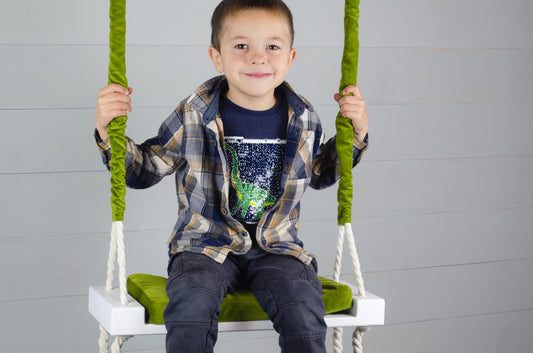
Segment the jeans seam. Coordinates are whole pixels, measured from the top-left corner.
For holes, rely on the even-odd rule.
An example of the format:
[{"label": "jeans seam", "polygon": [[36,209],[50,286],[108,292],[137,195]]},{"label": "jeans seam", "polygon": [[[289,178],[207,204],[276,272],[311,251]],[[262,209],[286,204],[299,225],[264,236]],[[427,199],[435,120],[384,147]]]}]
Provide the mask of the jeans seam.
[{"label": "jeans seam", "polygon": [[267,315],[272,322],[274,318],[274,317],[278,315],[279,312],[278,303],[275,299],[271,289],[270,287],[265,285],[266,281],[261,273],[257,273],[257,277],[259,277],[263,283],[263,287],[267,290],[271,300],[270,301],[276,304],[272,306],[274,312],[267,312]]},{"label": "jeans seam", "polygon": [[288,337],[295,339],[304,340],[304,339],[321,338],[325,337],[327,333],[327,331],[322,331],[324,332],[306,333],[294,334],[286,333],[285,336]]},{"label": "jeans seam", "polygon": [[213,323],[206,321],[195,321],[188,320],[184,321],[165,321],[165,325],[172,326],[186,326],[191,327],[189,326],[198,327],[211,327]]}]

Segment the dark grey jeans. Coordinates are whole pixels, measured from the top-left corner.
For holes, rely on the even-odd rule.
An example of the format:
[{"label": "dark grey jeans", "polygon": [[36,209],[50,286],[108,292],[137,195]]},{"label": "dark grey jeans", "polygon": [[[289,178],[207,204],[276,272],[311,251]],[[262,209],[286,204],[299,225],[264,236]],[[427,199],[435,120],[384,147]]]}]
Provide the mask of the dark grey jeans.
[{"label": "dark grey jeans", "polygon": [[220,312],[220,306],[224,296],[238,288],[246,288],[250,289],[272,321],[274,327],[279,334],[279,343],[282,353],[325,353],[325,337],[327,328],[324,319],[325,310],[323,305],[321,284],[317,277],[316,261],[307,266],[292,256],[263,253],[259,254],[255,250],[251,255],[236,256],[231,254],[222,265],[204,255],[188,252],[178,253],[171,258],[168,271],[167,291],[169,302],[164,314],[167,331],[166,343],[167,353],[197,353],[212,352],[217,338],[218,326],[217,318]]}]

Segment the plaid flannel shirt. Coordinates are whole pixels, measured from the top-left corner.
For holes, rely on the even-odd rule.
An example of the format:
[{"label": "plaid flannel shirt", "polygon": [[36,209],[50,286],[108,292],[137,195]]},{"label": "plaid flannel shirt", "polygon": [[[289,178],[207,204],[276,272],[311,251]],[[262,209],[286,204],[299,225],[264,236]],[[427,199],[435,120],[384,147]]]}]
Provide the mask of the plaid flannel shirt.
[{"label": "plaid flannel shirt", "polygon": [[[206,82],[180,104],[162,124],[156,137],[150,139],[138,146],[128,137],[126,161],[126,182],[128,187],[140,189],[149,187],[157,183],[166,175],[174,174],[178,201],[178,218],[169,242],[169,255],[182,251],[203,253],[221,264],[230,252],[243,255],[252,247],[252,240],[242,224],[230,215],[228,201],[231,178],[224,150],[223,126],[218,111],[219,96],[228,88],[224,76],[218,76]],[[308,186],[319,189],[333,185],[339,178],[338,160],[335,145],[335,137],[324,143],[324,134],[317,114],[309,103],[295,93],[285,82],[280,88],[286,96],[289,108],[286,151],[282,175],[282,193],[277,202],[263,214],[258,224],[256,238],[260,246],[270,253],[292,255],[308,265],[314,256],[303,249],[303,243],[297,238],[301,197]],[[111,156],[109,141],[102,141],[96,132],[96,138],[104,162],[107,166]],[[357,165],[368,144],[355,137],[353,166]]]}]

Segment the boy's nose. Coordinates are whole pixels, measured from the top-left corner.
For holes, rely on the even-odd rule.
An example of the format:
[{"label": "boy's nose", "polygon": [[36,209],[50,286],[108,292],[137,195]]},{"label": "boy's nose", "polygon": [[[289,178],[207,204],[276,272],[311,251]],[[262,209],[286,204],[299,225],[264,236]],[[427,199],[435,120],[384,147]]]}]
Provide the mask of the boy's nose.
[{"label": "boy's nose", "polygon": [[250,56],[250,62],[253,64],[264,64],[266,61],[266,57],[265,53],[257,50],[257,51],[252,52]]}]

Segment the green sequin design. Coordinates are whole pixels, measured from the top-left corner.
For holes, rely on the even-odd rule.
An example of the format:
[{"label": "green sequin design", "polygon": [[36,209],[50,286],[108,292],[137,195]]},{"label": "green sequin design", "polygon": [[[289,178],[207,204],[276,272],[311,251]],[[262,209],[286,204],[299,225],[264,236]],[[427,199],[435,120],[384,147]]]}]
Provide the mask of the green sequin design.
[{"label": "green sequin design", "polygon": [[253,184],[245,182],[241,180],[238,168],[238,157],[236,152],[229,144],[224,147],[231,153],[233,161],[231,176],[231,182],[238,198],[238,201],[231,211],[232,215],[237,215],[240,209],[240,218],[245,218],[249,208],[255,208],[255,213],[254,220],[259,220],[264,212],[266,207],[273,205],[276,201],[276,198],[267,191]]}]

